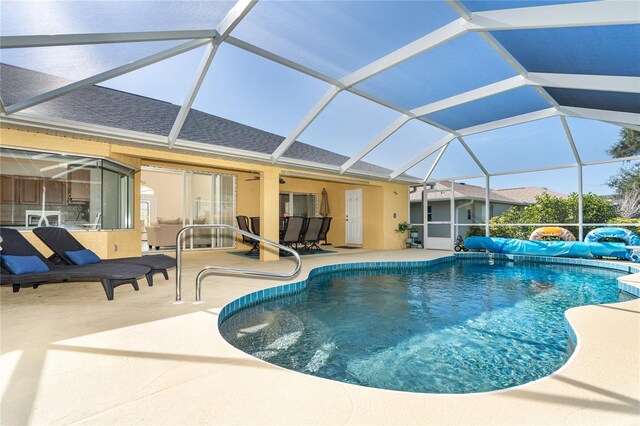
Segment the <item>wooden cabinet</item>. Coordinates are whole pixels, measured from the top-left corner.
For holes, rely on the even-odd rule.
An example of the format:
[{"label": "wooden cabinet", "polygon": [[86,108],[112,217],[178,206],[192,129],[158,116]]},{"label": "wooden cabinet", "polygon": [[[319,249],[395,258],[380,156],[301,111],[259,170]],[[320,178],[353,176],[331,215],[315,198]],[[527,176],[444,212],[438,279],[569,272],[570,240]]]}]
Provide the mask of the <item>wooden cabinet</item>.
[{"label": "wooden cabinet", "polygon": [[69,173],[68,189],[69,193],[68,199],[70,203],[77,202],[88,202],[90,199],[90,170],[78,170]]},{"label": "wooden cabinet", "polygon": [[45,190],[45,199],[46,205],[66,205],[69,203],[88,203],[90,198],[90,171],[86,170],[81,170],[70,173],[67,180],[44,178],[36,178],[21,176],[0,175],[0,204],[27,205],[40,205],[42,201],[43,186]]},{"label": "wooden cabinet", "polygon": [[22,204],[27,205],[39,205],[42,201],[43,185],[46,191],[45,198],[46,205],[66,205],[68,196],[67,189],[67,182],[63,180],[41,179],[17,176],[0,175],[0,203],[5,204],[18,205]]},{"label": "wooden cabinet", "polygon": [[43,182],[46,192],[45,191],[46,201],[46,205],[65,205],[67,200],[67,192],[66,181],[60,180],[56,180],[48,179]]},{"label": "wooden cabinet", "polygon": [[0,203],[5,204],[18,204],[16,189],[16,179],[12,176],[0,175]]},{"label": "wooden cabinet", "polygon": [[1,192],[0,199],[3,204],[39,204],[41,200],[42,182],[40,179],[18,176],[10,176],[4,175],[0,177],[0,184]]},{"label": "wooden cabinet", "polygon": [[42,180],[37,179],[33,178],[24,178],[20,177],[22,178],[17,178],[17,182],[18,200],[20,204],[39,204],[41,201],[42,184]]}]

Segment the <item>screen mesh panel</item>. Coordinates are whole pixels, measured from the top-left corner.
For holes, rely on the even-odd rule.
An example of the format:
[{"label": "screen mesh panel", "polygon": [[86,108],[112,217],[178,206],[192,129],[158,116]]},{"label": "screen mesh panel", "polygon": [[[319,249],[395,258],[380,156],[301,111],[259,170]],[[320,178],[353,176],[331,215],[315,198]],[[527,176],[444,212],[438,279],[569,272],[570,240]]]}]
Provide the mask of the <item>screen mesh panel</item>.
[{"label": "screen mesh panel", "polygon": [[[367,80],[355,86],[363,91],[388,100],[407,109],[411,109],[493,83],[517,75],[516,71],[490,46],[476,33],[467,33]],[[475,64],[482,63],[482,66],[470,66],[470,60]]]},{"label": "screen mesh panel", "polygon": [[620,25],[618,26],[608,26],[520,30],[493,32],[491,33],[528,72],[632,76],[640,76],[640,25]]},{"label": "screen mesh panel", "polygon": [[327,84],[285,67],[232,46],[224,44],[218,49],[193,105],[194,109],[231,120],[285,137],[297,124],[328,88]]},{"label": "screen mesh panel", "polygon": [[548,94],[554,98],[560,105],[585,108],[625,112],[640,113],[640,93],[625,93],[601,91],[584,90],[549,88],[545,88]]},{"label": "screen mesh panel", "polygon": [[460,18],[444,1],[415,2],[379,2],[375,1],[351,2],[259,2],[235,30],[233,36],[306,66],[310,67],[335,78],[340,78],[458,18]]},{"label": "screen mesh panel", "polygon": [[539,110],[549,108],[549,103],[534,89],[530,87],[524,87],[492,96],[427,115],[426,118],[441,124],[452,129],[461,129]]},{"label": "screen mesh panel", "polygon": [[231,8],[235,2],[231,1],[123,1],[3,1],[0,17],[0,35],[72,34],[114,32],[155,31],[199,29],[214,29]]},{"label": "screen mesh panel", "polygon": [[[394,170],[411,160],[422,150],[426,149],[446,134],[446,132],[418,120],[411,120],[402,127],[372,151],[363,158],[363,160],[372,163]],[[417,176],[424,177],[424,173]]]},{"label": "screen mesh panel", "polygon": [[[467,136],[464,139],[478,158],[490,173],[502,172],[574,164],[576,160],[562,125],[560,118],[550,118],[495,130],[478,134]],[[509,161],[504,161],[507,154]]]}]

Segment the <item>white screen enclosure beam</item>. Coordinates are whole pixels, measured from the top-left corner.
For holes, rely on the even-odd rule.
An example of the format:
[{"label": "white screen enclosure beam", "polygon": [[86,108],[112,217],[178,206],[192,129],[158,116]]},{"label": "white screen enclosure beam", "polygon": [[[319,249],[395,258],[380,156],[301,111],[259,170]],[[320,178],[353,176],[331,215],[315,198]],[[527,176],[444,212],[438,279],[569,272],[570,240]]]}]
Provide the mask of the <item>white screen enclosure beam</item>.
[{"label": "white screen enclosure beam", "polygon": [[257,2],[257,0],[239,0],[221,21],[216,30],[219,36],[215,44],[210,44],[207,48],[202,58],[194,80],[184,101],[173,125],[168,137],[168,148],[173,148],[190,110],[202,84],[220,44],[240,22]]}]

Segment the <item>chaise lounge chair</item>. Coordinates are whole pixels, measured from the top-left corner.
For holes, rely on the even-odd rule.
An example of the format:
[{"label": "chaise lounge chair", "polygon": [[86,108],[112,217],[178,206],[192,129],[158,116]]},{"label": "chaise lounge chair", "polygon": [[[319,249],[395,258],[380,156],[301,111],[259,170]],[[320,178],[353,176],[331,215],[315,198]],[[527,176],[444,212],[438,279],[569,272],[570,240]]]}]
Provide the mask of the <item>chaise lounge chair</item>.
[{"label": "chaise lounge chair", "polygon": [[[77,241],[67,229],[56,227],[40,227],[33,230],[37,237],[41,240],[54,252],[53,256],[48,259],[55,263],[63,263],[69,265],[74,265],[76,264],[67,252],[74,252],[87,249],[81,243]],[[150,255],[148,256],[123,258],[100,260],[99,264],[111,265],[116,263],[138,265],[147,267],[151,270],[145,275],[149,286],[153,286],[153,274],[162,273],[165,279],[169,279],[167,270],[176,266],[176,259],[165,255]]]},{"label": "chaise lounge chair", "polygon": [[[0,276],[0,284],[9,284],[13,286],[13,292],[18,292],[23,285],[31,285],[36,288],[43,283],[71,281],[101,281],[108,300],[113,300],[115,287],[124,284],[131,284],[137,292],[138,290],[137,278],[146,275],[150,269],[144,266],[128,264],[97,264],[72,266],[60,265],[55,265],[48,260],[15,229],[5,228],[0,228],[0,236],[2,240],[0,254],[3,260]],[[19,262],[23,265],[27,264],[30,269],[39,269],[33,267],[40,265],[39,272],[13,273],[7,265],[11,260]]]}]

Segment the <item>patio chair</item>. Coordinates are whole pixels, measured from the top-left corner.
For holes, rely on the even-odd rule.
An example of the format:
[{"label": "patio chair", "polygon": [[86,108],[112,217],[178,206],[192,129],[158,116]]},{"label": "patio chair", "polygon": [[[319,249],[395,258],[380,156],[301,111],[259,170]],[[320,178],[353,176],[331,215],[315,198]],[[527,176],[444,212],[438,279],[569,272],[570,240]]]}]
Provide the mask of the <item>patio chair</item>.
[{"label": "patio chair", "polygon": [[297,249],[298,245],[300,242],[301,236],[305,222],[305,218],[297,216],[292,216],[288,218],[281,243],[283,245]]},{"label": "patio chair", "polygon": [[[55,253],[49,259],[52,263],[57,264],[75,265],[76,263],[68,253],[87,249],[66,229],[58,227],[40,227],[33,229],[34,234],[49,248]],[[100,259],[99,263],[107,265],[118,263],[124,263],[148,267],[150,270],[146,275],[146,279],[149,286],[153,286],[153,275],[160,273],[168,280],[169,279],[167,269],[176,267],[176,259],[165,255],[149,255],[149,256],[108,259]]]},{"label": "patio chair", "polygon": [[251,217],[250,220],[251,227],[252,231],[252,233],[259,236],[260,234],[260,217]]},{"label": "patio chair", "polygon": [[302,234],[301,240],[303,247],[306,252],[313,251],[314,246],[320,251],[320,247],[316,244],[320,241],[320,235],[324,221],[324,218],[316,217],[308,218],[306,228],[303,235]]},{"label": "patio chair", "polygon": [[[251,255],[254,251],[257,252],[259,251],[259,241],[249,237],[242,235],[242,239],[243,243],[251,244],[252,248],[244,255]],[[240,215],[236,217],[238,224],[238,228],[249,233],[253,233],[249,228],[249,218],[246,216]]]},{"label": "patio chair", "polygon": [[[108,300],[113,300],[115,287],[125,284],[131,284],[136,291],[138,291],[137,279],[147,274],[150,269],[144,266],[121,263],[107,264],[94,264],[69,266],[65,265],[55,265],[48,260],[15,229],[5,228],[0,228],[0,236],[3,240],[1,254],[3,263],[0,278],[0,284],[13,285],[13,292],[18,292],[22,286],[31,285],[35,288],[44,283],[71,281],[101,281]],[[7,265],[12,260],[18,262],[23,266],[28,265],[30,269],[38,269],[42,272],[20,272],[12,271]],[[38,264],[42,268],[33,268]]]},{"label": "patio chair", "polygon": [[331,245],[331,244],[327,242],[327,235],[329,231],[331,222],[332,221],[332,217],[324,217],[323,220],[322,226],[318,240],[320,241],[324,241],[324,245]]}]

